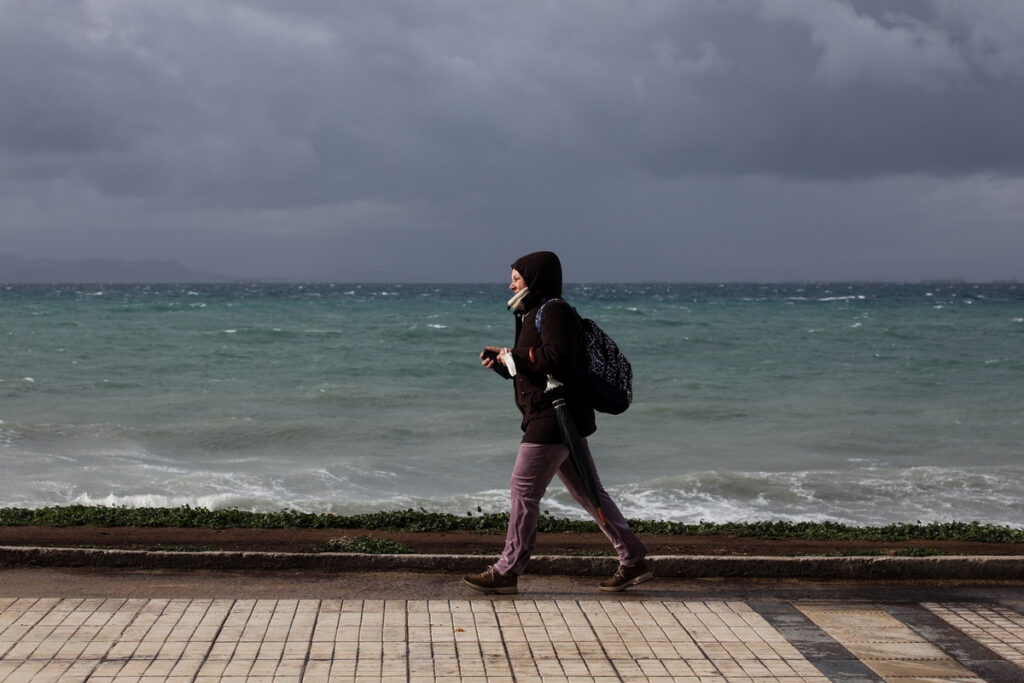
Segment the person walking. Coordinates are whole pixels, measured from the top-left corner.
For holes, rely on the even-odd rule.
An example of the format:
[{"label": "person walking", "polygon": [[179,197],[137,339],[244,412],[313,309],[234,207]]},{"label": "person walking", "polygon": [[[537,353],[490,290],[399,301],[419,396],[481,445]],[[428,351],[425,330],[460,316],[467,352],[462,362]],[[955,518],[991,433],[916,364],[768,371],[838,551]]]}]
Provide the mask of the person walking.
[{"label": "person walking", "polygon": [[[576,501],[597,521],[618,555],[620,565],[614,576],[599,585],[603,591],[620,591],[654,578],[646,559],[647,551],[601,484],[586,439],[596,431],[595,412],[585,392],[569,381],[564,386],[565,401],[581,438],[583,457],[594,474],[604,524],[587,494],[584,483],[571,464],[550,395],[545,394],[549,376],[557,378],[571,377],[571,369],[584,364],[585,346],[581,320],[572,307],[562,299],[562,269],[557,255],[548,251],[530,253],[513,262],[508,307],[515,315],[515,341],[512,347],[487,346],[481,356],[482,365],[514,381],[515,402],[521,414],[523,435],[511,476],[511,509],[504,550],[499,560],[482,572],[467,574],[463,580],[471,588],[485,593],[512,594],[518,593],[518,576],[524,572],[535,547],[541,499],[556,473]],[[540,330],[535,319],[543,306]]]}]

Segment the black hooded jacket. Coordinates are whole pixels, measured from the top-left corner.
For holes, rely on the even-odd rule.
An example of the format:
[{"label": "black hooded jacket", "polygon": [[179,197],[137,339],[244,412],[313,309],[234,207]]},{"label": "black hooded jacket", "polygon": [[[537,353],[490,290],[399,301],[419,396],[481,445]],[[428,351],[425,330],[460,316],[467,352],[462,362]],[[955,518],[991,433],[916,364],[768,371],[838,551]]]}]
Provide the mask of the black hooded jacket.
[{"label": "black hooded jacket", "polygon": [[[562,439],[550,396],[545,394],[548,373],[565,382],[565,398],[580,435],[586,437],[596,431],[595,414],[587,395],[576,391],[574,386],[566,380],[573,375],[571,368],[582,366],[585,352],[582,322],[572,307],[562,300],[562,269],[557,255],[551,252],[534,252],[516,260],[512,266],[522,277],[529,290],[521,311],[516,311],[515,343],[512,350],[517,372],[514,378],[516,404],[522,414],[523,443],[561,443]],[[538,310],[543,306],[541,329],[539,335],[535,323]]]}]

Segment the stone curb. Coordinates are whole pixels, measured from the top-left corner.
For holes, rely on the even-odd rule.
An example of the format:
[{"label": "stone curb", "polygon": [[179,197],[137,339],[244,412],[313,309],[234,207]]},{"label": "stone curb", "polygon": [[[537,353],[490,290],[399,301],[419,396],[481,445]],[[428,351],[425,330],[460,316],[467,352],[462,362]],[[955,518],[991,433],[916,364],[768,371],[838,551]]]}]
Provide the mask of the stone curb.
[{"label": "stone curb", "polygon": [[[50,567],[55,568],[219,570],[252,571],[297,570],[332,572],[400,571],[419,572],[474,572],[497,560],[496,556],[399,554],[227,552],[223,551],[184,552],[0,546],[0,568]],[[833,557],[719,556],[650,556],[649,560],[657,576],[681,578],[774,578],[880,580],[904,579],[917,580],[977,580],[1024,581],[1024,556],[957,556],[911,557],[872,556]],[[542,575],[607,576],[614,573],[618,561],[613,557],[567,556],[535,556],[530,562],[529,573]]]}]

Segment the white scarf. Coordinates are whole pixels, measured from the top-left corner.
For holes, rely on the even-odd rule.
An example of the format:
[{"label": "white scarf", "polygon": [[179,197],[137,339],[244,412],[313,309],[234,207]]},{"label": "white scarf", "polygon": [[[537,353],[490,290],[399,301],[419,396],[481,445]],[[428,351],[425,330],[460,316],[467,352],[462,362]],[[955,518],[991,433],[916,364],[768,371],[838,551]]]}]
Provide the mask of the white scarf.
[{"label": "white scarf", "polygon": [[518,292],[508,301],[507,306],[509,310],[518,311],[522,311],[524,307],[523,301],[527,296],[529,292],[528,288],[524,288]]}]

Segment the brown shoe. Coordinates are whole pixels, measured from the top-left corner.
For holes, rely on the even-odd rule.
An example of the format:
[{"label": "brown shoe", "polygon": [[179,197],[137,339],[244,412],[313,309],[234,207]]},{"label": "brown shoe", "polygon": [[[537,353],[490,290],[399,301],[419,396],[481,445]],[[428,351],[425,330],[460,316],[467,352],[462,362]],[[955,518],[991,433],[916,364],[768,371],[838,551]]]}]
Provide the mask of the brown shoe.
[{"label": "brown shoe", "polygon": [[463,580],[465,584],[478,591],[489,594],[518,594],[516,574],[499,574],[492,565],[482,572],[466,575]]},{"label": "brown shoe", "polygon": [[648,581],[655,576],[648,566],[643,560],[636,565],[632,566],[619,566],[615,574],[609,579],[600,584],[600,590],[614,592],[622,591],[632,586]]}]

